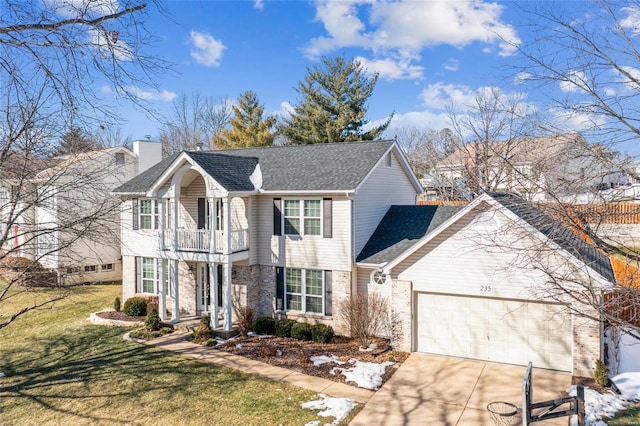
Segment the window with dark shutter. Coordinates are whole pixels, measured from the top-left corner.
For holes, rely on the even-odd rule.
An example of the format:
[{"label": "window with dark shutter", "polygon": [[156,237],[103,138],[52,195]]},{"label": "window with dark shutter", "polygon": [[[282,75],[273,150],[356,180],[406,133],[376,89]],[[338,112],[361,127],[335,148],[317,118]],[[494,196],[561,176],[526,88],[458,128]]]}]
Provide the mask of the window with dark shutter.
[{"label": "window with dark shutter", "polygon": [[324,315],[328,316],[332,316],[332,271],[324,271],[324,275],[325,295],[324,300],[325,304],[324,311]]},{"label": "window with dark shutter", "polygon": [[205,202],[206,202],[205,198],[198,198],[197,200],[198,210],[197,225],[197,229],[205,229],[206,227],[206,207]]}]

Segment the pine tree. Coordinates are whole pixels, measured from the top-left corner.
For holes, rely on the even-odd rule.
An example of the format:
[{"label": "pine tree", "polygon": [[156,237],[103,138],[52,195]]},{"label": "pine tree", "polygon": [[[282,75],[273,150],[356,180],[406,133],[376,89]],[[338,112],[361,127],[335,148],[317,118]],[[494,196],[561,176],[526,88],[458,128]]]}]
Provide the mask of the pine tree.
[{"label": "pine tree", "polygon": [[53,154],[54,156],[70,154],[74,154],[100,149],[99,144],[97,143],[83,132],[80,128],[73,127],[63,135]]},{"label": "pine tree", "polygon": [[229,121],[231,128],[224,130],[218,135],[214,136],[214,144],[217,149],[231,149],[251,147],[268,146],[273,144],[275,136],[273,129],[276,124],[276,119],[273,115],[263,119],[264,110],[264,106],[260,104],[259,100],[255,92],[251,91],[247,91],[238,97],[238,105],[233,107],[233,116]]},{"label": "pine tree", "polygon": [[307,69],[307,74],[304,80],[299,82],[296,91],[302,95],[302,99],[294,109],[294,114],[279,127],[279,131],[291,144],[327,143],[364,140],[372,140],[379,137],[388,126],[393,115],[384,123],[364,133],[362,128],[369,122],[365,117],[368,108],[366,102],[372,94],[378,78],[377,74],[372,77],[366,77],[364,69],[359,61],[349,60],[342,56],[323,58],[320,65]]}]

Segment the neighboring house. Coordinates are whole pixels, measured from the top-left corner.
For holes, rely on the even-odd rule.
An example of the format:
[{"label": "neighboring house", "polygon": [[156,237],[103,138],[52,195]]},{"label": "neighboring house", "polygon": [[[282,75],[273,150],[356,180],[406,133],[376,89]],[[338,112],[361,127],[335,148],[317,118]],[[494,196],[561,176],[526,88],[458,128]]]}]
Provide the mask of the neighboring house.
[{"label": "neighboring house", "polygon": [[402,152],[394,141],[325,144],[216,151],[183,152],[169,158],[115,190],[123,197],[122,217],[123,295],[125,300],[135,294],[158,295],[161,315],[168,309],[174,322],[184,314],[190,315],[211,312],[213,325],[218,326],[218,318],[222,315],[226,331],[232,328],[232,304],[253,306],[259,315],[273,315],[275,310],[295,319],[327,322],[343,333],[348,332],[337,320],[336,309],[341,299],[350,297],[356,281],[354,260],[389,207],[394,204],[414,204],[421,187]]},{"label": "neighboring house", "polygon": [[110,191],[161,160],[161,147],[159,143],[148,141],[133,141],[133,151],[123,147],[116,147],[37,160],[29,159],[32,170],[18,170],[4,176],[0,196],[5,227],[8,231],[5,235],[3,249],[11,255],[37,260],[46,268],[57,271],[61,282],[67,284],[89,281],[121,280],[119,200]]},{"label": "neighboring house", "polygon": [[566,272],[562,279],[607,288],[615,279],[607,257],[515,196],[483,194],[467,206],[414,206],[420,185],[395,141],[378,141],[177,153],[115,190],[122,198],[123,299],[136,295],[157,296],[163,319],[169,311],[173,321],[179,321],[182,315],[211,314],[212,326],[231,332],[234,306],[253,306],[258,314],[332,325],[339,334],[349,334],[349,328],[339,320],[340,302],[360,293],[378,293],[387,298],[394,326],[389,333],[393,346],[401,350],[435,353],[524,365],[531,360],[536,366],[591,376],[595,360],[602,358],[600,323],[572,315],[573,300],[557,299],[539,265]]},{"label": "neighboring house", "polygon": [[425,181],[428,198],[467,198],[489,191],[499,191],[516,193],[530,200],[545,201],[551,196],[550,201],[555,201],[557,197],[562,197],[616,187],[625,183],[619,181],[621,175],[612,171],[610,154],[596,144],[588,144],[580,134],[575,133],[544,137],[522,138],[505,141],[473,142],[463,145],[440,162],[431,172],[431,179]]}]

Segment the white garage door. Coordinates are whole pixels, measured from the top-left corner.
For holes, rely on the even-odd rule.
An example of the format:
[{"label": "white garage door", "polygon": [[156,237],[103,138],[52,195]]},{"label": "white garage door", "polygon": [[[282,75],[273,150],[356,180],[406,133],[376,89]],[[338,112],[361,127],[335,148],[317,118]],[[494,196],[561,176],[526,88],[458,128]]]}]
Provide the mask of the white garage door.
[{"label": "white garage door", "polygon": [[530,360],[537,367],[565,371],[572,371],[572,329],[570,315],[564,311],[561,305],[508,300],[425,293],[416,293],[416,351],[522,365],[526,365]]}]

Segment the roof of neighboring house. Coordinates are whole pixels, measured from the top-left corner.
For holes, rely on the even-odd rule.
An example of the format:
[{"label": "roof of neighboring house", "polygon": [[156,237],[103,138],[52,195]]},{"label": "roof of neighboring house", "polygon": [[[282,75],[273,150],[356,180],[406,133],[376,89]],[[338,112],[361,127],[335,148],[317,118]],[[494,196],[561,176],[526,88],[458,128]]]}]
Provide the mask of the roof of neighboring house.
[{"label": "roof of neighboring house", "polygon": [[464,166],[473,156],[480,155],[489,157],[484,161],[502,161],[507,160],[513,165],[543,162],[556,157],[568,151],[575,152],[583,155],[588,154],[585,149],[588,145],[579,133],[567,134],[539,137],[513,139],[508,141],[470,142],[460,147],[439,163],[438,167],[444,168]]},{"label": "roof of neighboring house", "polygon": [[373,264],[382,264],[393,260],[411,247],[419,240],[442,224],[465,206],[437,205],[429,205],[427,206],[391,206],[366,244],[356,259],[357,262]]},{"label": "roof of neighboring house", "polygon": [[[124,152],[134,156],[134,154],[126,148],[121,146],[102,149],[56,156],[46,160],[48,165],[48,166],[40,171],[35,177],[40,179],[53,177],[67,173],[83,163],[90,161],[99,160],[101,156],[118,152]],[[112,156],[108,158],[111,160]]]},{"label": "roof of neighboring house", "polygon": [[[395,141],[365,141],[342,143],[276,146],[229,150],[207,151],[190,151],[185,153],[228,190],[254,190],[253,184],[249,189],[249,177],[255,169],[255,163],[259,163],[262,176],[262,191],[346,191],[356,189]],[[160,176],[171,166],[176,156],[164,160],[130,181],[119,187],[113,192],[126,193],[146,193]],[[416,187],[420,186],[416,179]]]},{"label": "roof of neighboring house", "polygon": [[150,168],[131,179],[112,191],[116,193],[125,193],[144,194],[171,165],[180,153],[175,153],[164,159]]},{"label": "roof of neighboring house", "polygon": [[615,283],[616,279],[610,258],[605,254],[594,246],[589,244],[582,239],[574,232],[540,210],[518,196],[502,193],[488,193],[489,196],[537,230],[539,231],[563,249],[584,263],[610,282]]}]

